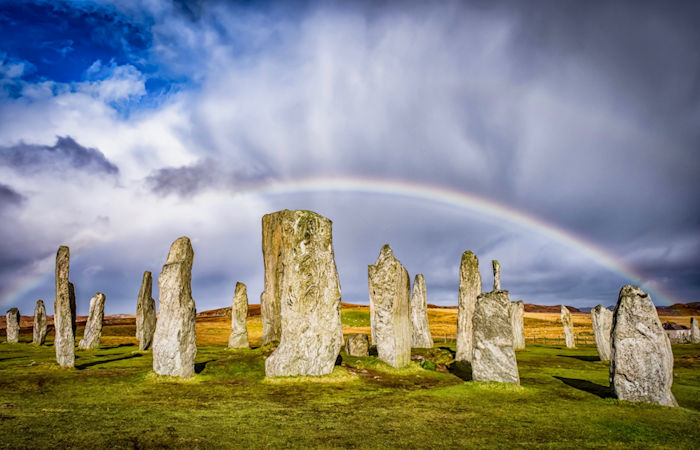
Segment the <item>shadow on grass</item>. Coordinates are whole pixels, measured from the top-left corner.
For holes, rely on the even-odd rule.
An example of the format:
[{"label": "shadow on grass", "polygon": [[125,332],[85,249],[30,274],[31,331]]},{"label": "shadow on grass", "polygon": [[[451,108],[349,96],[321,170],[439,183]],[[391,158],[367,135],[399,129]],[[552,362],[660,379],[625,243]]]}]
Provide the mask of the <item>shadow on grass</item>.
[{"label": "shadow on grass", "polygon": [[595,395],[601,398],[613,398],[612,394],[609,387],[598,384],[586,380],[569,378],[563,377],[555,376],[553,377],[561,381],[565,384],[576,389]]},{"label": "shadow on grass", "polygon": [[207,364],[211,362],[218,361],[214,359],[211,359],[206,361],[198,363],[195,363],[194,368],[195,374],[199,374],[205,369]]},{"label": "shadow on grass", "polygon": [[82,364],[75,365],[76,370],[82,370],[86,368],[94,366],[108,363],[118,361],[130,359],[143,356],[140,354],[131,354],[133,355],[123,356],[123,357],[106,360],[100,360]]},{"label": "shadow on grass", "polygon": [[595,356],[575,355],[558,355],[556,356],[576,359],[587,362],[596,362],[600,361],[600,360],[599,356]]},{"label": "shadow on grass", "polygon": [[17,357],[0,358],[0,362],[9,360],[18,359],[24,358],[24,356],[15,356]]},{"label": "shadow on grass", "polygon": [[470,362],[464,361],[456,361],[448,366],[448,371],[464,381],[472,381],[472,367]]},{"label": "shadow on grass", "polygon": [[449,347],[444,346],[440,347],[437,347],[441,350],[444,350],[449,352],[453,359],[456,355],[456,351],[453,350]]},{"label": "shadow on grass", "polygon": [[100,347],[101,350],[112,349],[120,348],[125,347],[132,346],[136,346],[135,344],[123,343],[125,344],[121,344],[110,346],[106,346]]}]

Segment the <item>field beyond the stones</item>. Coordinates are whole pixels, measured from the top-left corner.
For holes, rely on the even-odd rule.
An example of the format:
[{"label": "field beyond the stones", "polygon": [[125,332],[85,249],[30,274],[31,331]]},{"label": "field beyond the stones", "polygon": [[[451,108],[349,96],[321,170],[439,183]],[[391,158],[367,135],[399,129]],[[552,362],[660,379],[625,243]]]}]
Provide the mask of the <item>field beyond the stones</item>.
[{"label": "field beyond the stones", "polygon": [[[454,345],[455,309],[434,308],[428,312],[436,345],[432,350],[414,350],[414,362],[407,368],[396,370],[372,357],[354,358],[341,353],[343,360],[331,376],[314,378],[296,377],[265,379],[264,362],[272,347],[260,347],[261,327],[260,316],[249,317],[248,327],[253,350],[226,350],[230,319],[227,315],[199,315],[197,325],[198,350],[195,377],[186,381],[153,375],[151,353],[137,351],[132,318],[111,318],[104,327],[100,350],[76,352],[76,369],[61,369],[56,365],[51,330],[46,347],[31,346],[31,328],[23,328],[19,344],[0,343],[0,446],[10,448],[116,447],[127,448],[175,447],[197,448],[324,447],[384,448],[467,447],[650,447],[697,448],[700,437],[700,345],[674,345],[674,392],[680,408],[621,402],[608,396],[608,365],[598,360],[595,346],[584,344],[573,350],[555,344],[561,333],[557,315],[526,312],[525,325],[528,349],[516,351],[522,386],[471,382],[469,365],[450,362]],[[344,332],[369,332],[368,308],[346,305],[343,310]],[[592,333],[588,314],[574,314],[576,332],[584,339]],[[688,317],[672,317],[671,321],[686,324]],[[551,339],[545,346],[539,339]]]}]

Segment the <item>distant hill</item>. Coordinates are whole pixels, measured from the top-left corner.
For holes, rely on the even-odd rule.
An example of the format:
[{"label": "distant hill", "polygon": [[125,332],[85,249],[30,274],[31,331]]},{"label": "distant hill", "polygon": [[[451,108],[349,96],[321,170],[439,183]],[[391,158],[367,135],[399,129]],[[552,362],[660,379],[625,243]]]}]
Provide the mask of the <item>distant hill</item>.
[{"label": "distant hill", "polygon": [[[538,305],[529,303],[525,303],[524,308],[525,312],[546,313],[554,313],[558,314],[561,313],[561,305],[556,305],[552,306],[548,305]],[[566,305],[570,312],[575,313],[583,312],[582,311],[572,306]]]}]

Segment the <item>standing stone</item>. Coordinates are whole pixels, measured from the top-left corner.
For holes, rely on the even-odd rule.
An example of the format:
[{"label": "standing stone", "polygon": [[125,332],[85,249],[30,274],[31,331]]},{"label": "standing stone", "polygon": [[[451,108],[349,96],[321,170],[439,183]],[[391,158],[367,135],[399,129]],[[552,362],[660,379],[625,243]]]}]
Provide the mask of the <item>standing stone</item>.
[{"label": "standing stone", "polygon": [[566,348],[575,348],[575,337],[573,323],[570,311],[563,305],[561,305],[561,319],[563,326],[565,338]]},{"label": "standing stone", "polygon": [[231,316],[232,321],[231,326],[231,332],[228,343],[228,348],[249,348],[248,334],[246,326],[246,322],[248,311],[248,306],[247,289],[245,284],[237,282],[235,288]]},{"label": "standing stone", "polygon": [[345,347],[345,353],[351,356],[355,356],[359,357],[368,356],[369,352],[369,343],[368,336],[364,334],[351,334],[347,336]]},{"label": "standing stone", "polygon": [[281,313],[281,327],[280,344],[265,362],[266,376],[289,376],[300,375],[315,376],[331,374],[343,343],[341,316],[341,294],[332,241],[332,221],[312,211],[299,210],[293,211],[286,210],[281,212],[280,245],[279,262],[283,270],[279,284]]},{"label": "standing stone", "polygon": [[493,272],[494,281],[494,285],[493,289],[494,291],[501,290],[500,277],[501,270],[500,263],[496,260],[492,260]]},{"label": "standing stone", "polygon": [[671,346],[662,326],[655,307],[649,295],[636,286],[625,285],[621,289],[615,309],[611,334],[612,346],[610,370],[610,385],[618,399],[628,401],[657,403],[664,406],[678,406],[671,390],[673,379],[673,356]]},{"label": "standing stone", "polygon": [[410,280],[407,271],[395,257],[390,246],[386,244],[382,248],[375,265],[368,265],[368,273],[370,301],[374,303],[374,315],[377,352],[380,359],[392,366],[398,368],[406,366],[410,363],[412,334],[411,329],[410,310]]},{"label": "standing stone", "polygon": [[99,347],[102,330],[104,314],[104,306],[106,297],[103,293],[97,292],[90,301],[89,315],[85,326],[83,339],[79,341],[78,347],[82,349],[94,349]]},{"label": "standing stone", "polygon": [[264,215],[262,219],[262,247],[264,267],[264,290],[261,295],[261,313],[263,325],[263,346],[273,341],[279,341],[281,336],[281,282],[284,268],[281,263],[282,241],[282,230],[283,222],[292,220],[292,211],[285,210]]},{"label": "standing stone", "polygon": [[511,302],[511,308],[510,312],[511,324],[513,331],[513,348],[517,350],[525,348],[524,323],[524,302],[520,300],[516,302]]},{"label": "standing stone", "polygon": [[500,382],[519,384],[519,376],[516,357],[513,347],[513,331],[511,323],[511,307],[508,291],[499,290],[479,295],[475,307],[473,319],[473,339],[472,376],[475,381]]},{"label": "standing stone", "polygon": [[45,307],[43,300],[37,300],[34,313],[33,336],[33,344],[38,345],[44,345],[47,333],[47,317]]},{"label": "standing stone", "polygon": [[700,329],[698,323],[698,319],[694,318],[696,317],[691,317],[690,322],[690,340],[692,344],[700,343]]},{"label": "standing stone", "polygon": [[424,278],[423,274],[418,274],[415,278],[410,303],[412,330],[412,347],[417,348],[433,348],[433,342],[430,331],[427,313],[427,296]]},{"label": "standing stone", "polygon": [[162,375],[176,376],[186,378],[194,375],[194,363],[197,351],[195,337],[196,308],[191,293],[191,272],[194,254],[189,237],[180,237],[172,244],[165,264],[159,277],[159,299],[160,309],[153,341],[153,368],[156,373]]},{"label": "standing stone", "polygon": [[465,251],[461,256],[458,308],[456,350],[455,361],[472,361],[472,319],[478,295],[481,294],[481,278],[479,270],[479,264],[477,256],[470,251]]},{"label": "standing stone", "polygon": [[601,361],[610,361],[611,345],[610,336],[612,327],[613,317],[613,312],[601,305],[598,305],[591,310],[592,327],[594,332],[594,336],[599,357]]},{"label": "standing stone", "polygon": [[143,351],[147,350],[151,347],[156,326],[156,306],[155,301],[152,297],[152,275],[150,271],[145,271],[143,275],[142,284],[139,291],[137,301],[136,324],[136,338],[139,343],[139,350]]},{"label": "standing stone", "polygon": [[54,307],[54,320],[55,336],[54,345],[58,364],[64,367],[74,367],[75,337],[74,339],[75,301],[74,290],[71,283],[68,281],[69,275],[69,248],[66,246],[60,246],[57,252],[55,275],[56,293]]},{"label": "standing stone", "polygon": [[7,343],[19,343],[20,320],[20,316],[18,308],[12,308],[6,312],[6,325]]},{"label": "standing stone", "polygon": [[76,331],[77,329],[77,312],[75,290],[73,282],[69,282],[69,297],[71,312],[71,325],[74,338],[77,335]]}]

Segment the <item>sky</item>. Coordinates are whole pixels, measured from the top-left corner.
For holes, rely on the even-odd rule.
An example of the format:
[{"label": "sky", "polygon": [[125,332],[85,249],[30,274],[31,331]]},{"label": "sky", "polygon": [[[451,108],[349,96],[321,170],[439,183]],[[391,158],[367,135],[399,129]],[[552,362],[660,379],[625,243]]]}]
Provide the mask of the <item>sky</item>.
[{"label": "sky", "polygon": [[585,307],[614,304],[622,284],[642,284],[657,305],[700,300],[700,8],[696,2],[467,1],[461,2],[244,2],[139,0],[103,1],[0,1],[0,306],[30,315],[38,298],[53,312],[55,255],[59,245],[69,245],[79,314],[87,314],[90,297],[99,291],[106,293],[106,314],[134,313],[143,270],[159,274],[171,243],[180,236],[190,236],[195,253],[192,293],[199,311],[231,305],[236,280],[248,284],[249,303],[258,303],[263,286],[261,215],[283,209],[310,209],[333,220],[334,248],[344,302],[368,303],[367,265],[374,263],[382,245],[388,242],[411,276],[425,274],[429,304],[456,305],[461,253],[472,249],[479,258],[484,290],[492,288],[491,259],[502,262],[501,286],[528,303]]}]

